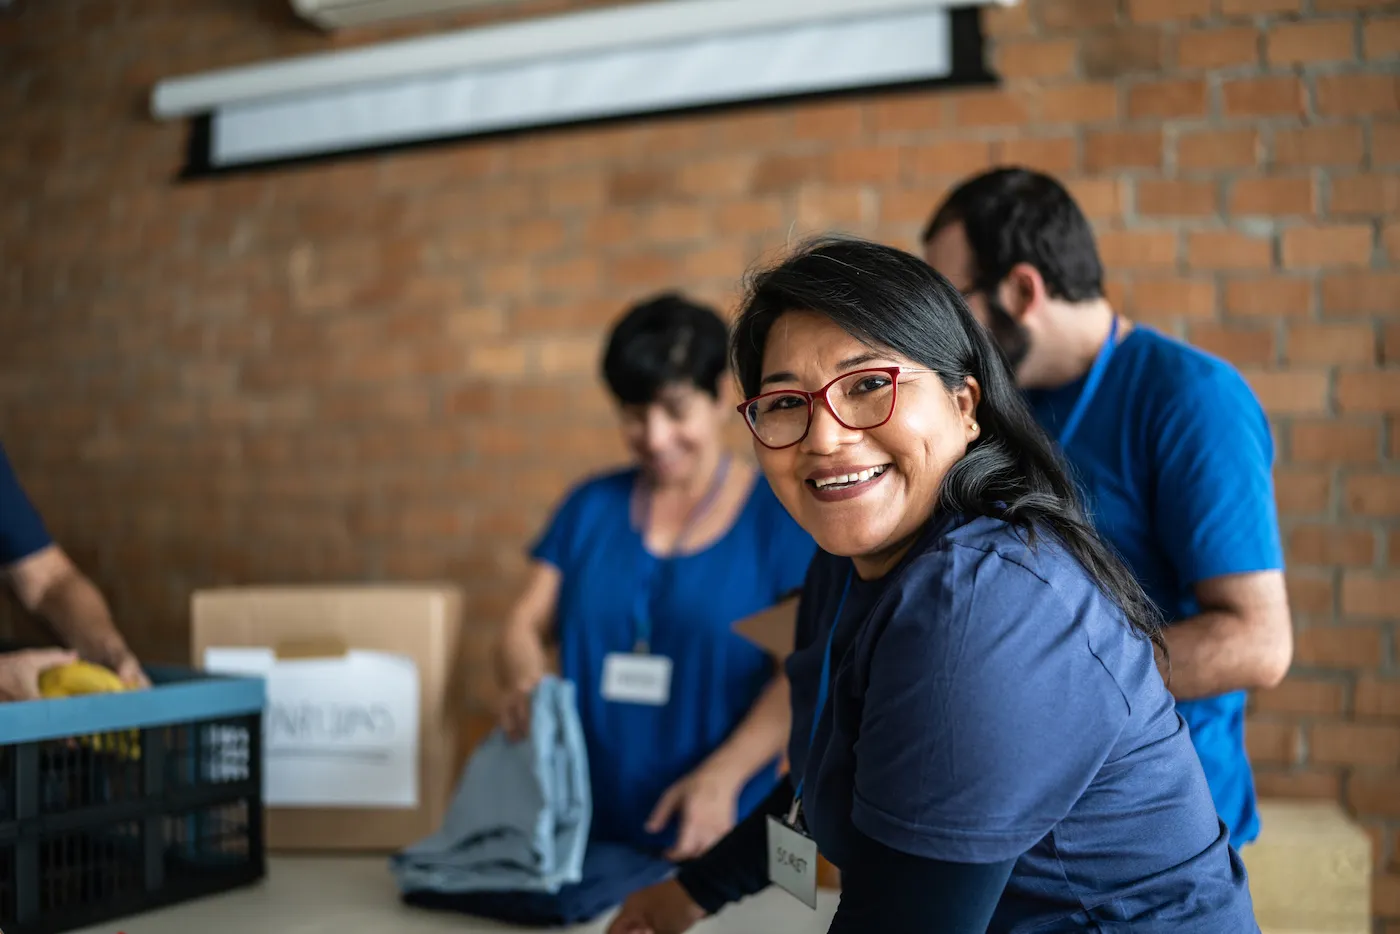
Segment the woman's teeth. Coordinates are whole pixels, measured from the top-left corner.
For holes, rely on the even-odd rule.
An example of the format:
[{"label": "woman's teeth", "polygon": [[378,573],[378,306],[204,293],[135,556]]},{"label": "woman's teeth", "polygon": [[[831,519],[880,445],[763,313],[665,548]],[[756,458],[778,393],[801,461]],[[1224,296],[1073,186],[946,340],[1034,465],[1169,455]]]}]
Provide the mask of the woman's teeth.
[{"label": "woman's teeth", "polygon": [[854,473],[832,476],[811,481],[817,489],[843,488],[869,480],[883,473],[890,465],[884,465],[870,468]]}]

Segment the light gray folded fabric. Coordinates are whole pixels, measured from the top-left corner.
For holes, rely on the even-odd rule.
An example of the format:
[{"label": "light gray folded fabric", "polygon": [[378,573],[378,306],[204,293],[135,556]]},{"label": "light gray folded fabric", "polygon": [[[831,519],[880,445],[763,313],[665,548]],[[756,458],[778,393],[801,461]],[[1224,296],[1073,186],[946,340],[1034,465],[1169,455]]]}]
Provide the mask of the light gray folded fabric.
[{"label": "light gray folded fabric", "polygon": [[591,817],[591,794],[586,750],[572,683],[550,675],[540,682],[531,698],[530,737],[514,744],[497,728],[471,756],[440,830],[390,858],[390,867],[401,890],[458,893],[485,891],[525,891],[555,893],[563,885],[580,882]]}]

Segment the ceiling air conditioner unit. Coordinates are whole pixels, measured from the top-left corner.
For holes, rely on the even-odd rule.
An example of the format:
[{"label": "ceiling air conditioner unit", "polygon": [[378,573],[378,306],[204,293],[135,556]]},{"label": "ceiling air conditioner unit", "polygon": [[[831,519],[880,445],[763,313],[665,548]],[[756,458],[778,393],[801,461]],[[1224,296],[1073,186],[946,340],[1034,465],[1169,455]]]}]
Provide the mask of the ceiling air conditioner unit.
[{"label": "ceiling air conditioner unit", "polygon": [[432,14],[480,8],[510,6],[523,0],[291,0],[292,6],[298,16],[322,29],[328,30],[408,18]]}]

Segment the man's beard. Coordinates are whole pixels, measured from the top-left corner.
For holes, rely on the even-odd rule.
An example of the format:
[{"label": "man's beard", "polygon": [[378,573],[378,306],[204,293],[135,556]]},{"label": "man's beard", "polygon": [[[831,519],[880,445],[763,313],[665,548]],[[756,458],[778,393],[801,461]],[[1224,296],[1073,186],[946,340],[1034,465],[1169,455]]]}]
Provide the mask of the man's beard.
[{"label": "man's beard", "polygon": [[1012,316],[993,294],[985,294],[988,313],[988,330],[1002,353],[1011,372],[1014,376],[1029,352],[1031,341],[1029,331]]}]

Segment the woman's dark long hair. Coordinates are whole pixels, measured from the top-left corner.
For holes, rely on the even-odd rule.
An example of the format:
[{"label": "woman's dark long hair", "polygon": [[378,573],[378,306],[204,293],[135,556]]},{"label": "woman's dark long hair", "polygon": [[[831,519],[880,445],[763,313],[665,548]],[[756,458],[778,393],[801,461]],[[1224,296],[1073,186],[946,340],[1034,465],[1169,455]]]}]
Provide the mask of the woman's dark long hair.
[{"label": "woman's dark long hair", "polygon": [[986,515],[1006,520],[1034,542],[1037,532],[1049,532],[1074,556],[1125,614],[1131,627],[1166,654],[1159,612],[1125,564],[1096,532],[1085,516],[1077,492],[1051,440],[1032,417],[999,349],[948,281],[921,260],[901,250],[853,238],[825,237],[808,242],[782,263],[752,275],[732,340],[733,365],[746,397],[758,394],[765,343],[775,321],[787,311],[806,310],[823,314],[861,342],[890,349],[936,372],[949,392],[962,386],[969,375],[978,381],[982,395],[975,415],[983,430],[943,480],[939,508],[968,515]]}]

